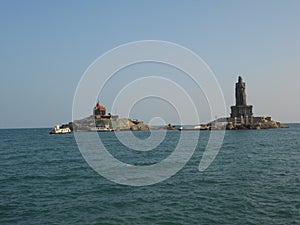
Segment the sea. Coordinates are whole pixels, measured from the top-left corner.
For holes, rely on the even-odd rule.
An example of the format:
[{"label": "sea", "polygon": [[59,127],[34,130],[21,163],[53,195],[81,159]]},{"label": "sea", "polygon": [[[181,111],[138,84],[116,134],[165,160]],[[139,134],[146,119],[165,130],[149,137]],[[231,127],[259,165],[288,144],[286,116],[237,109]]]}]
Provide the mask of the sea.
[{"label": "sea", "polygon": [[[209,167],[203,171],[199,172],[199,163],[208,142],[210,131],[201,131],[196,148],[191,158],[182,169],[168,179],[151,185],[137,186],[118,184],[104,177],[91,168],[85,160],[78,147],[73,134],[59,135],[48,135],[49,129],[0,129],[0,224],[138,224],[300,224],[300,124],[290,124],[288,129],[252,130],[226,131],[222,146],[216,157]],[[132,150],[120,142],[114,132],[98,134],[102,141],[117,159],[130,164],[141,165],[155,163],[168,157],[175,148],[181,134],[181,131],[167,131],[163,141],[156,149],[144,152]],[[138,139],[145,140],[150,136],[149,131],[133,132]],[[188,132],[192,135],[194,131],[182,131]]]}]

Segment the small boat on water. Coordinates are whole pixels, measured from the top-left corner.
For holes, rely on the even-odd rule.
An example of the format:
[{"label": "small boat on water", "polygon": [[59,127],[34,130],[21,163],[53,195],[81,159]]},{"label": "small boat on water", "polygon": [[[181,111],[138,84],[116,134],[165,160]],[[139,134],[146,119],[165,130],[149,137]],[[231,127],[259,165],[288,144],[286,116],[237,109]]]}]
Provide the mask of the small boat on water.
[{"label": "small boat on water", "polygon": [[178,129],[179,131],[196,130],[210,130],[210,127],[207,125],[199,125],[195,126],[190,126],[182,127],[182,126]]},{"label": "small boat on water", "polygon": [[59,125],[55,125],[53,129],[48,133],[51,134],[67,134],[72,132],[73,131],[69,128],[71,127],[60,127]]}]

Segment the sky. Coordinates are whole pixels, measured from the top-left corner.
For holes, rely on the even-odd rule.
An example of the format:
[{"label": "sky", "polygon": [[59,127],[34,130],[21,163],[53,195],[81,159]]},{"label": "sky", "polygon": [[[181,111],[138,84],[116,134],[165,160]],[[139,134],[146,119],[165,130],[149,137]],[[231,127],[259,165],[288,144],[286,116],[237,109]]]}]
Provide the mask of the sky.
[{"label": "sky", "polygon": [[[213,72],[217,79],[224,95],[225,103],[229,115],[230,106],[234,104],[234,87],[238,75],[242,75],[246,83],[247,102],[254,106],[254,115],[272,116],[276,120],[283,122],[300,122],[300,108],[297,98],[300,94],[300,1],[262,0],[264,1],[236,0],[219,1],[215,0],[161,1],[156,0],[148,1],[71,1],[66,0],[42,1],[0,0],[0,101],[1,105],[0,128],[51,127],[56,124],[66,123],[72,120],[72,105],[77,86],[86,69],[100,56],[110,50],[126,43],[144,40],[161,40],[175,43],[191,50],[202,58]],[[147,72],[143,72],[143,66],[122,71],[113,78],[100,96],[101,103],[109,110],[115,95],[127,82],[130,73],[133,80],[146,75],[159,75],[158,71],[165,74],[167,78],[180,82],[181,76],[171,69],[165,70],[162,66],[159,70],[156,65],[144,65]],[[163,101],[158,99],[144,99],[132,109],[132,116],[147,122],[153,117],[164,115],[164,122],[178,123],[178,116],[169,112],[175,109]],[[207,104],[204,96],[199,96],[198,108],[203,109],[200,115],[200,122],[208,122]],[[185,89],[189,90],[195,101],[199,90],[186,78],[182,83]],[[127,73],[128,77],[120,76]]]}]

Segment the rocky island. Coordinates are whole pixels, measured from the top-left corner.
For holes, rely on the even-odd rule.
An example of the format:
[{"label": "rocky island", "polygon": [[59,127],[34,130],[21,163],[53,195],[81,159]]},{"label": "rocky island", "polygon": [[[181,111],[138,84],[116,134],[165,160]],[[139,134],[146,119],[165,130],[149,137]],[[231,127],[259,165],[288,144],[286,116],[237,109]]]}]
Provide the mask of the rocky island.
[{"label": "rocky island", "polygon": [[246,85],[241,76],[239,76],[238,81],[235,86],[235,94],[236,104],[233,106],[231,106],[231,112],[230,117],[222,118],[217,119],[207,124],[208,129],[225,129],[229,130],[250,129],[260,129],[283,128],[287,128],[287,126],[273,120],[272,120],[271,116],[253,116],[253,105],[247,105],[246,96]]},{"label": "rocky island", "polygon": [[216,130],[221,129],[232,130],[255,129],[287,128],[287,126],[282,124],[279,122],[272,120],[271,116],[253,116],[253,105],[247,105],[246,96],[246,85],[241,76],[239,76],[238,81],[235,86],[235,96],[236,104],[231,107],[231,112],[230,117],[219,118],[206,124],[202,124],[197,126],[182,127],[178,128],[175,126],[170,124],[158,128],[156,127],[150,127],[137,119],[119,118],[118,115],[106,114],[106,108],[98,102],[93,110],[93,115],[83,119],[74,121],[60,126],[60,128],[70,128],[71,131],[124,131],[128,130],[135,131],[140,131],[152,129],[155,130],[178,130],[182,131],[187,130]]},{"label": "rocky island", "polygon": [[[83,119],[73,121],[72,126],[73,130],[76,131],[111,131],[121,131],[130,130],[134,131],[145,130],[149,130],[149,126],[144,124],[143,122],[136,119],[119,118],[118,115],[106,114],[106,108],[100,104],[99,100],[93,110],[93,115]],[[98,130],[96,129],[94,128],[98,128]]]}]

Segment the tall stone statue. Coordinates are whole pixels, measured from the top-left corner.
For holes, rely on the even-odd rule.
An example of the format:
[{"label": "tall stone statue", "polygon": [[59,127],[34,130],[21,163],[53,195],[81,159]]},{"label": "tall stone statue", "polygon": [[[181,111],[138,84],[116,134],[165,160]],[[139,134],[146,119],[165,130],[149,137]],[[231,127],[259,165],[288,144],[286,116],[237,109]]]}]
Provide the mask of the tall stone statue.
[{"label": "tall stone statue", "polygon": [[238,82],[236,84],[235,95],[236,93],[236,106],[243,105],[247,105],[246,100],[246,95],[245,88],[246,86],[244,81],[243,83],[243,80],[241,76],[238,77]]},{"label": "tall stone statue", "polygon": [[246,85],[241,76],[238,77],[238,81],[236,84],[235,90],[236,104],[235,106],[231,106],[231,118],[240,118],[242,122],[243,120],[243,119],[248,117],[249,119],[253,115],[252,110],[253,106],[251,105],[247,105],[246,98],[246,94],[245,89]]}]

